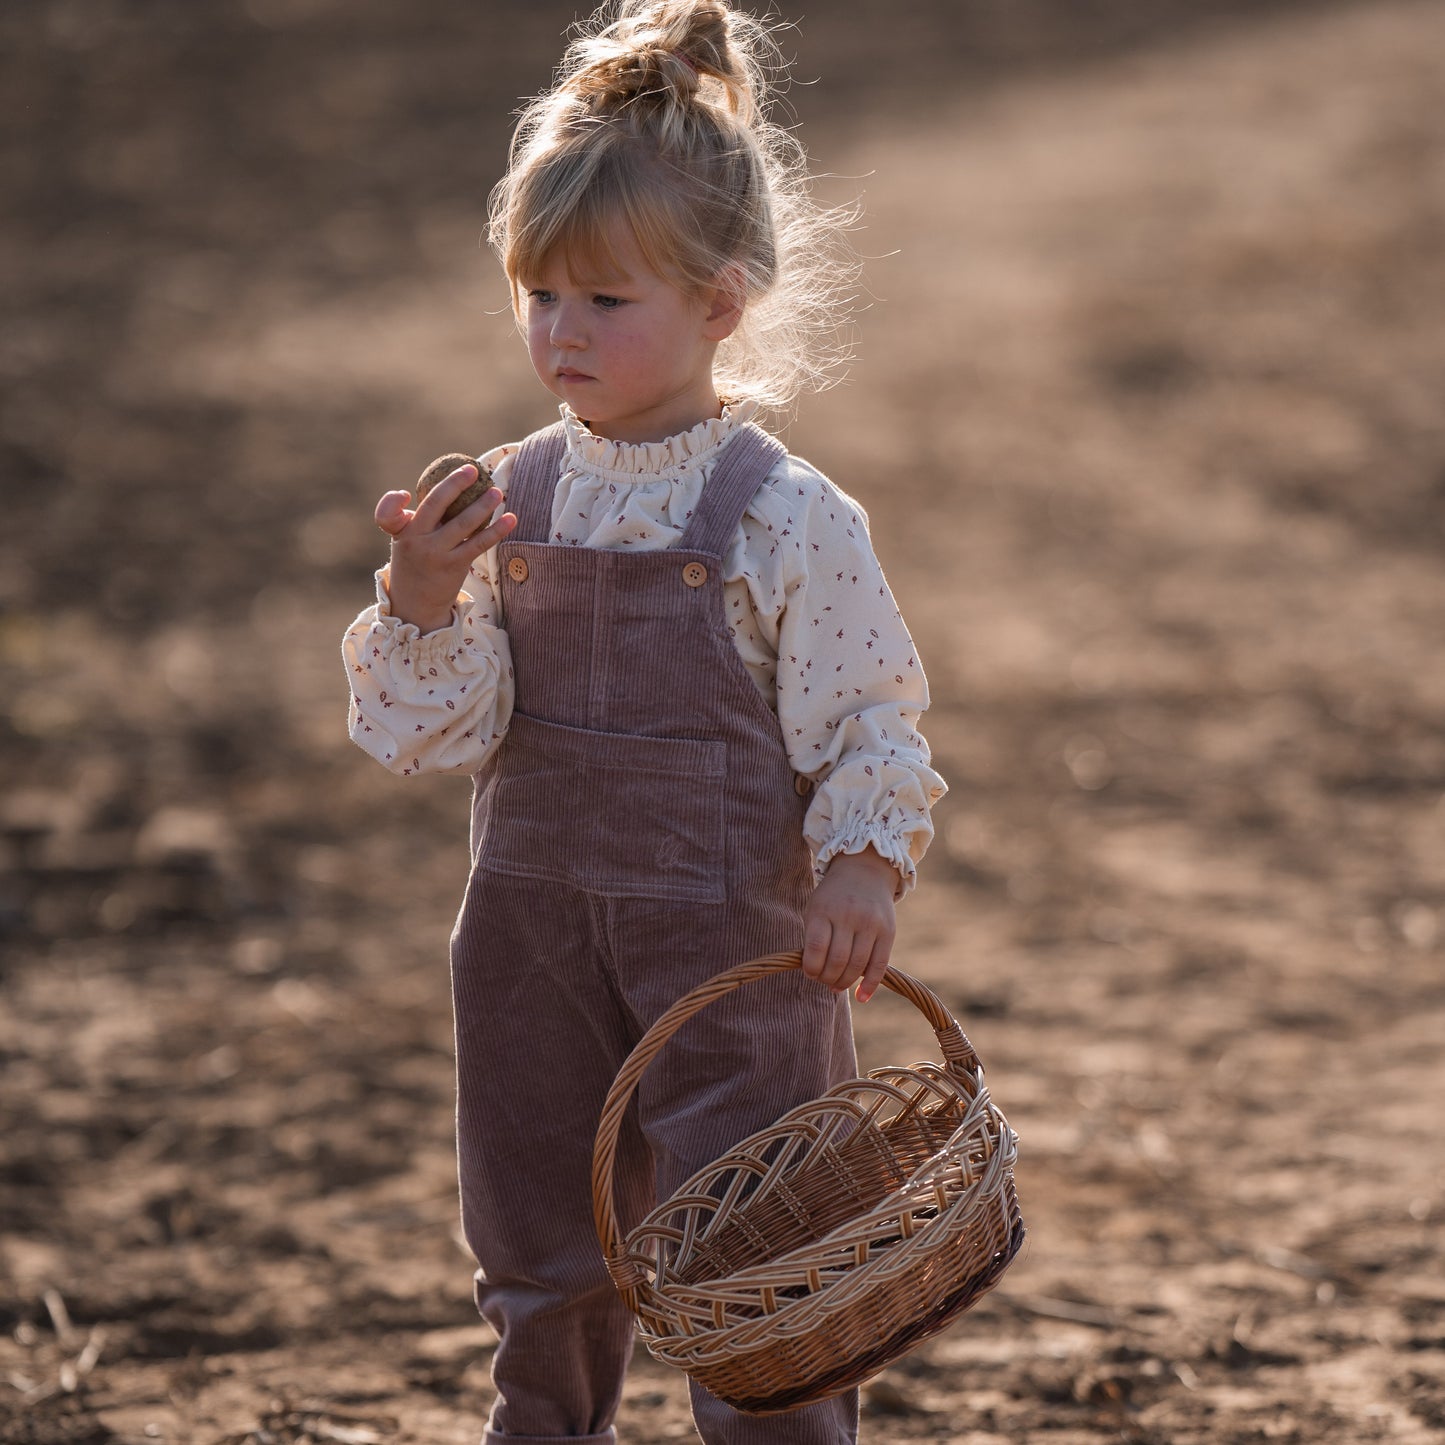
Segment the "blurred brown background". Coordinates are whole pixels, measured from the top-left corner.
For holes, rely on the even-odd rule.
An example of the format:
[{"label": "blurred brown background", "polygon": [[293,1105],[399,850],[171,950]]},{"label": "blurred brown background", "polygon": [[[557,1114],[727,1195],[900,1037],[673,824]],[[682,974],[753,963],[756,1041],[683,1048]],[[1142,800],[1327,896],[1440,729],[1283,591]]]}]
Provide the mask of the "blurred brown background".
[{"label": "blurred brown background", "polygon": [[[899,6],[864,0],[803,18],[789,100],[831,197],[863,197],[869,298],[849,383],[803,404],[787,440],[861,500],[935,689],[927,730],[952,788],[897,953],[959,1012],[1024,1143],[1019,1185],[1032,1238],[1002,1287],[962,1323],[867,1391],[865,1441],[1426,1442],[1445,1430],[1445,1288],[1440,1267],[1445,927],[1445,7],[1423,0],[1278,4],[1040,0]],[[0,471],[6,514],[0,560],[0,1442],[472,1441],[491,1396],[454,1222],[446,939],[465,869],[465,784],[394,781],[347,744],[338,642],[383,555],[370,506],[442,450],[511,440],[549,419],[479,234],[513,108],[547,81],[573,6],[428,0],[25,0],[0,12]],[[637,1445],[689,1436],[681,1383],[640,1357],[622,1423]],[[927,1031],[889,999],[859,1017],[869,1061],[922,1055]]]}]

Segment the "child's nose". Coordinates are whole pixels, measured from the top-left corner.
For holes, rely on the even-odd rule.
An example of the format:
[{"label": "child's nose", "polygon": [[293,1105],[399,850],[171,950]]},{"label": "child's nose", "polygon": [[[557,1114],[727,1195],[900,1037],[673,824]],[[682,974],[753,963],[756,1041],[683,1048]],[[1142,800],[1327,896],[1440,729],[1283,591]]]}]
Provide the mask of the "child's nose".
[{"label": "child's nose", "polygon": [[573,308],[558,307],[553,318],[550,334],[552,345],[559,349],[577,349],[585,343],[585,337]]}]

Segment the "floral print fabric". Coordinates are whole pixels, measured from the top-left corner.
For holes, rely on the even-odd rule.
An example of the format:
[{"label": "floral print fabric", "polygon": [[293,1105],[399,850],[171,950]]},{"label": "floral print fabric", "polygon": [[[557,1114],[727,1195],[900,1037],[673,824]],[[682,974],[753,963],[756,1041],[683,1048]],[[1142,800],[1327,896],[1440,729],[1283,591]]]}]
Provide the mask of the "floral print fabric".
[{"label": "floral print fabric", "polygon": [[[790,456],[755,494],[723,562],[727,623],[743,664],[778,717],[792,767],[816,784],[803,829],[820,874],[832,856],[872,845],[898,868],[905,891],[933,834],[929,810],[945,790],[917,724],[928,703],[927,681],[868,537],[866,516],[856,503],[806,462]],[[448,627],[427,635],[390,615],[385,567],[377,573],[377,602],[359,615],[346,634],[343,649],[352,686],[351,737],[392,772],[473,772],[505,734],[512,707],[511,666],[494,551],[479,558]],[[596,437],[564,406],[568,448],[553,502],[549,540],[556,544],[656,551],[678,542],[722,446],[756,409],[742,403],[684,433],[656,443],[623,444]],[[481,457],[505,496],[515,445],[506,445]]]}]

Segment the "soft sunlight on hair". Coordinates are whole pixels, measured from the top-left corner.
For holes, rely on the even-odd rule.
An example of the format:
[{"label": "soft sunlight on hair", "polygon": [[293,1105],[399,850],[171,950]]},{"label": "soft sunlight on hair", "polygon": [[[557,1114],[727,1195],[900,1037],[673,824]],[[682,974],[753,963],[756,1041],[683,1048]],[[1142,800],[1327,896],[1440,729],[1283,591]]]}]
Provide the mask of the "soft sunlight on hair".
[{"label": "soft sunlight on hair", "polygon": [[525,282],[559,258],[572,276],[605,276],[621,269],[608,236],[624,223],[650,270],[683,290],[700,292],[722,284],[737,289],[745,303],[739,328],[719,347],[714,379],[725,400],[749,398],[775,410],[835,380],[852,351],[846,321],[859,268],[845,235],[856,222],[855,207],[824,207],[814,200],[804,152],[794,137],[764,114],[768,71],[781,68],[776,44],[765,25],[717,0],[628,0],[598,12],[567,51],[554,87],[525,108],[514,136],[509,170],[492,194],[489,236],[511,283],[514,308],[519,309]]}]

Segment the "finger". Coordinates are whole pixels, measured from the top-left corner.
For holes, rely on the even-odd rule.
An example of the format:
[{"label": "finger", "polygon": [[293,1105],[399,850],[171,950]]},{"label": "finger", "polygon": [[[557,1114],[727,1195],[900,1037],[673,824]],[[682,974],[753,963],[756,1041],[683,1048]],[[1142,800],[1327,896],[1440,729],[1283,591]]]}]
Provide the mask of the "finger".
[{"label": "finger", "polygon": [[882,940],[876,943],[857,990],[856,997],[860,1004],[867,1003],[875,993],[880,985],[888,967],[890,950],[887,942]]},{"label": "finger", "polygon": [[479,468],[471,462],[460,466],[427,491],[417,506],[418,515],[425,513],[425,519],[429,525],[440,528],[447,510],[467,489],[479,481]]},{"label": "finger", "polygon": [[855,935],[851,930],[835,921],[833,925],[832,937],[825,965],[819,977],[822,982],[834,989],[846,987],[851,980],[848,971],[854,953]]},{"label": "finger", "polygon": [[466,539],[462,545],[463,552],[473,560],[502,540],[514,530],[517,524],[517,519],[514,513],[505,513],[489,525]]},{"label": "finger", "polygon": [[408,512],[407,505],[410,499],[410,493],[405,491],[394,491],[386,493],[378,502],[374,512],[374,519],[378,527],[390,535],[396,535],[405,529],[414,514]]},{"label": "finger", "polygon": [[840,977],[839,988],[847,989],[864,974],[870,963],[873,950],[873,935],[865,930],[854,934],[850,955],[847,964]]},{"label": "finger", "polygon": [[472,536],[492,519],[503,500],[501,490],[492,488],[476,499],[454,518],[439,529],[464,541]]},{"label": "finger", "polygon": [[826,918],[814,915],[806,918],[802,967],[806,974],[815,979],[819,978],[822,972],[831,940],[832,928]]}]

